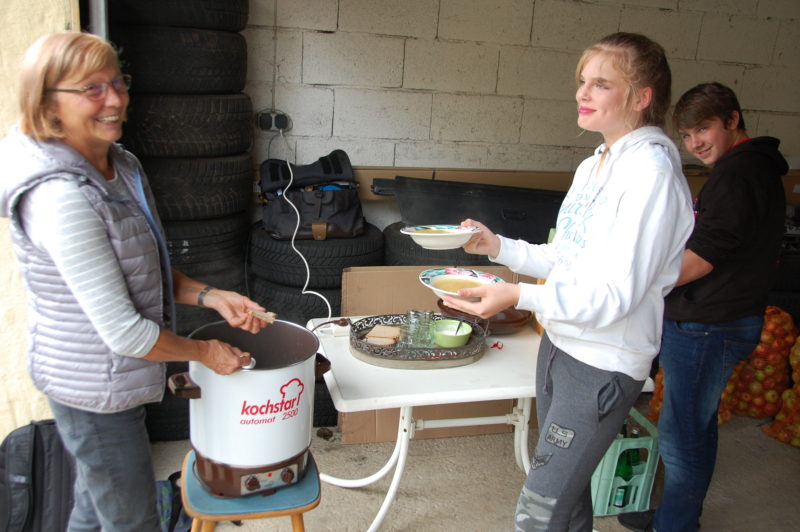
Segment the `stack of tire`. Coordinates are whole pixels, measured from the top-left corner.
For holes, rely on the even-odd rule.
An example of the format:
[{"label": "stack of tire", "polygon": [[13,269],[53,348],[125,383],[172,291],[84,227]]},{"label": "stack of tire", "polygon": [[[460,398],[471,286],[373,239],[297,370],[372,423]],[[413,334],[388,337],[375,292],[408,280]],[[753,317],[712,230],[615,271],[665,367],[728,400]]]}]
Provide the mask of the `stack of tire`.
[{"label": "stack of tire", "polygon": [[[272,238],[260,221],[252,226],[248,255],[248,279],[250,296],[270,310],[276,312],[281,319],[305,326],[310,319],[330,316],[336,317],[341,315],[341,282],[343,270],[348,267],[382,265],[384,252],[383,234],[375,225],[365,222],[365,231],[359,236],[348,238],[330,238],[323,240],[279,240]],[[337,425],[338,415],[322,377],[318,377],[315,386],[315,395],[313,425],[317,427]]]},{"label": "stack of tire", "polygon": [[[254,166],[250,152],[254,134],[252,101],[242,91],[245,86],[247,57],[245,38],[239,33],[247,24],[249,0],[108,0],[109,38],[119,49],[124,71],[132,75],[131,101],[122,140],[123,146],[139,157],[150,182],[164,228],[173,267],[193,278],[216,287],[243,292],[245,285],[245,257],[253,199]],[[188,438],[188,400],[175,397],[167,390],[161,404],[148,405],[146,420],[151,441],[167,441]],[[176,331],[186,336],[203,324],[221,319],[213,310],[178,304]],[[186,363],[169,363],[167,375],[188,370]]]}]

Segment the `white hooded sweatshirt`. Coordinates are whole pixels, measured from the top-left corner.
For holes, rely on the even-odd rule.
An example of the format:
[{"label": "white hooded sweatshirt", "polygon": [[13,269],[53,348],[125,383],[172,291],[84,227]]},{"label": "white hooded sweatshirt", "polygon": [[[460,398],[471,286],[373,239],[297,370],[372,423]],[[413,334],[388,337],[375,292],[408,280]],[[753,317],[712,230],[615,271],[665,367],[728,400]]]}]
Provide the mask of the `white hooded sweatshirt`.
[{"label": "white hooded sweatshirt", "polygon": [[672,289],[679,274],[685,243],[694,227],[691,196],[683,174],[678,149],[659,127],[646,126],[627,134],[614,143],[600,163],[606,144],[598,147],[593,155],[581,163],[559,212],[553,243],[537,245],[500,236],[501,249],[494,261],[506,265],[513,271],[547,280],[543,285],[521,283],[521,295],[516,307],[533,311],[555,346],[582,362],[604,370],[622,372],[637,380],[645,380],[660,346],[665,295]]}]

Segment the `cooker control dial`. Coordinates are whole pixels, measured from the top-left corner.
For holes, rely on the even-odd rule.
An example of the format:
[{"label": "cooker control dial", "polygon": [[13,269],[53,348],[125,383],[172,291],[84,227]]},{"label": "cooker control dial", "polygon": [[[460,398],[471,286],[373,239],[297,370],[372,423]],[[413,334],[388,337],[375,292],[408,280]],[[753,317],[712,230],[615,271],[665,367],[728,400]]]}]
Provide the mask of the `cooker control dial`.
[{"label": "cooker control dial", "polygon": [[248,491],[253,491],[258,490],[261,486],[259,479],[255,475],[251,475],[245,480],[244,485]]},{"label": "cooker control dial", "polygon": [[289,483],[293,480],[295,475],[293,470],[289,468],[285,468],[281,473],[281,477],[282,481],[288,484]]}]

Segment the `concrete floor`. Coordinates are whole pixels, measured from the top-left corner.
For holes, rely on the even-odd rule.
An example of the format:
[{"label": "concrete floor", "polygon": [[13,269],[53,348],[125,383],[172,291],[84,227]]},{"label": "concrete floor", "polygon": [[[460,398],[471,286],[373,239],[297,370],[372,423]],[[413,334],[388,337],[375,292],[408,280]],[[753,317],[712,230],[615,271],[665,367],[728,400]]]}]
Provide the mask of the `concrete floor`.
[{"label": "concrete floor", "polygon": [[[411,441],[406,469],[395,500],[379,530],[386,531],[512,531],[515,505],[525,475],[516,466],[513,451],[513,434],[501,434]],[[719,456],[714,480],[706,501],[702,525],[702,532],[793,532],[800,528],[800,450],[772,439],[759,429],[766,421],[735,417],[721,427]],[[317,508],[305,514],[306,529],[311,532],[366,532],[379,509],[389,485],[391,474],[365,488],[349,489],[323,484],[321,503]],[[359,478],[375,473],[392,453],[393,443],[342,445],[335,429],[330,440],[314,434],[311,449],[322,473],[342,478]],[[157,478],[163,479],[180,467],[184,455],[190,448],[190,441],[153,443],[153,451]],[[231,523],[219,523],[218,531],[287,531],[292,529],[288,516],[271,519],[246,521],[240,528]],[[594,527],[598,532],[624,532],[615,516],[595,518]],[[659,469],[652,499],[653,506],[658,499],[661,473]],[[650,394],[643,394],[641,404],[645,403]]]}]

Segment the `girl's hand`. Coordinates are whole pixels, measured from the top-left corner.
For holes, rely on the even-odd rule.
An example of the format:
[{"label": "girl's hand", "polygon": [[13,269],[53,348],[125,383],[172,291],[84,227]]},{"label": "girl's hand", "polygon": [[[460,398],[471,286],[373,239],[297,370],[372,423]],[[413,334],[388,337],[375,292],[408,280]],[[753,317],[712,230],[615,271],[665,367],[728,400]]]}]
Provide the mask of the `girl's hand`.
[{"label": "girl's hand", "polygon": [[468,242],[462,246],[465,251],[472,254],[477,254],[486,255],[493,258],[499,254],[501,245],[498,237],[482,223],[471,219],[466,219],[459,224],[464,227],[478,227],[483,231],[473,235]]},{"label": "girl's hand", "polygon": [[446,295],[442,295],[443,302],[449,307],[483,318],[488,318],[511,306],[515,306],[519,300],[521,290],[519,284],[507,283],[494,283],[472,288],[464,288],[457,291],[460,297],[481,297],[480,301],[475,302]]}]

